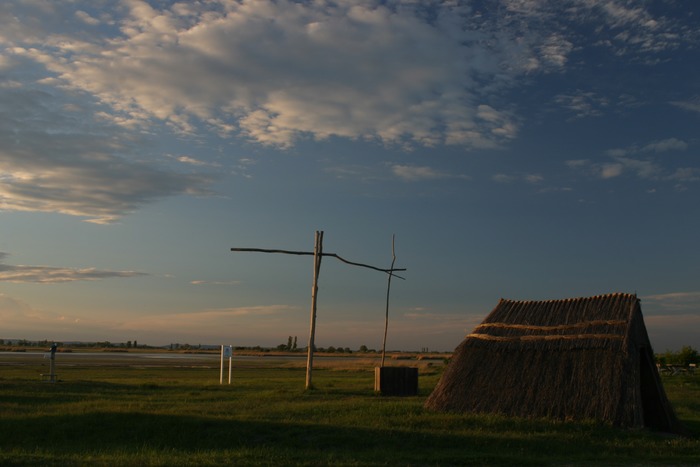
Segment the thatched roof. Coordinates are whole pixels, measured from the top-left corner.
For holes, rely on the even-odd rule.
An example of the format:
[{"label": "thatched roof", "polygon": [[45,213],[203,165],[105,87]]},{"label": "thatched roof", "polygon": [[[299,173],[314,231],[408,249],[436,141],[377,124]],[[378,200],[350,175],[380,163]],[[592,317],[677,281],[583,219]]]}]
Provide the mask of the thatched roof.
[{"label": "thatched roof", "polygon": [[585,298],[541,301],[502,300],[483,322],[472,331],[456,349],[450,362],[437,386],[426,402],[426,407],[433,410],[456,412],[497,413],[514,416],[580,420],[593,419],[621,426],[638,427],[647,426],[668,431],[681,431],[664,392],[654,361],[653,353],[644,324],[639,301],[635,295],[618,293]]}]

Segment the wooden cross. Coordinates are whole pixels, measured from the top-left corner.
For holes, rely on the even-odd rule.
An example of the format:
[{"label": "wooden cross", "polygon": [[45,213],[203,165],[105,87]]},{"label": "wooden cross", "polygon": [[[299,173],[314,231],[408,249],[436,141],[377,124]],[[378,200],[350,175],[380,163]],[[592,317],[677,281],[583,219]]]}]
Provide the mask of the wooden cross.
[{"label": "wooden cross", "polygon": [[[394,269],[395,257],[392,237],[392,264],[390,269],[384,269],[361,263],[349,261],[334,253],[323,253],[323,231],[315,231],[315,244],[313,252],[285,250],[277,249],[245,248],[231,248],[231,252],[250,252],[277,253],[297,255],[314,255],[314,265],[312,295],[309,340],[307,354],[306,387],[307,390],[312,388],[312,373],[315,332],[316,314],[316,308],[318,288],[318,279],[320,271],[321,261],[323,256],[333,257],[345,263],[356,266],[363,267],[386,273],[389,277],[389,285],[387,289],[387,307],[386,314],[388,323],[388,308],[389,290],[392,277],[404,278],[395,274],[396,271],[406,271],[406,269]],[[383,367],[386,341],[387,326],[385,322],[384,342],[384,346],[382,354],[382,365]]]}]

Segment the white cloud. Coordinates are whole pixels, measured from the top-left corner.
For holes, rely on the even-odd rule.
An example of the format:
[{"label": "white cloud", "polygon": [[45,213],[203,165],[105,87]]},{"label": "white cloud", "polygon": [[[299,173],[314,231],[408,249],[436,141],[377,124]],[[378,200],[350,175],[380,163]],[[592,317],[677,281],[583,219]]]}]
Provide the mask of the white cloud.
[{"label": "white cloud", "polygon": [[565,161],[565,164],[569,167],[573,169],[581,168],[582,167],[586,167],[590,164],[590,160],[584,159],[579,159],[575,160],[571,160]]},{"label": "white cloud", "polygon": [[565,66],[569,55],[573,48],[573,44],[558,34],[553,34],[547,38],[541,48],[541,55],[544,60],[553,66],[561,68]]},{"label": "white cloud", "polygon": [[586,0],[580,3],[581,15],[590,14],[603,25],[599,32],[606,33],[607,38],[598,43],[610,48],[617,56],[633,56],[642,61],[648,61],[651,55],[678,48],[681,43],[697,40],[697,34],[692,31],[688,31],[674,23],[672,19],[665,16],[654,16],[644,5],[616,0]]},{"label": "white cloud", "polygon": [[[439,129],[440,121],[469,120],[473,117],[465,101],[473,96],[462,86],[469,73],[468,51],[436,27],[431,26],[406,8],[394,10],[374,4],[307,4],[258,0],[227,4],[221,9],[203,10],[201,6],[157,10],[143,2],[129,1],[129,14],[121,23],[122,35],[97,42],[93,51],[84,50],[79,60],[63,61],[63,56],[77,41],[65,40],[56,43],[54,51],[36,54],[26,49],[22,53],[42,62],[69,87],[89,92],[112,107],[118,120],[143,122],[151,118],[164,120],[182,131],[192,131],[192,118],[221,123],[234,118],[242,133],[261,143],[286,147],[305,134],[322,139],[332,135],[375,138],[389,143],[405,139],[422,144],[461,138],[468,145],[464,125],[451,124],[450,130]],[[496,139],[485,124],[487,139]]]},{"label": "white cloud", "polygon": [[671,104],[678,107],[689,111],[696,112],[700,112],[700,96],[695,96],[685,101],[672,101]]},{"label": "white cloud", "polygon": [[174,158],[179,162],[188,165],[204,167],[202,166],[218,167],[219,164],[214,163],[195,158],[188,156],[178,156]]},{"label": "white cloud", "polygon": [[656,179],[663,173],[663,169],[656,163],[654,161],[619,157],[616,159],[619,165],[623,167],[625,171],[630,171],[636,174],[636,176],[642,179]]},{"label": "white cloud", "polygon": [[95,223],[109,223],[158,198],[184,193],[205,194],[207,185],[213,180],[212,175],[176,173],[135,159],[134,154],[142,143],[137,134],[89,121],[85,117],[86,109],[73,103],[66,104],[49,92],[25,87],[0,88],[0,170],[2,182],[0,186],[0,209],[8,211],[32,211],[55,212],[84,217]]},{"label": "white cloud", "polygon": [[493,181],[500,183],[511,183],[517,181],[523,181],[530,184],[539,184],[545,180],[543,175],[534,173],[520,174],[513,175],[513,174],[498,173],[491,177]]},{"label": "white cloud", "polygon": [[646,153],[651,152],[656,153],[660,153],[672,151],[685,151],[688,147],[688,143],[676,138],[666,138],[668,139],[653,141],[642,146],[638,145],[634,145],[624,148],[616,148],[608,150],[607,154],[613,157],[622,157],[642,153]]},{"label": "white cloud", "polygon": [[618,177],[626,173],[631,173],[641,179],[649,179],[656,180],[662,177],[664,170],[662,167],[653,161],[618,156],[614,158],[614,162],[606,163],[597,165],[599,171],[600,177],[605,179]]},{"label": "white cloud", "polygon": [[222,285],[229,286],[234,285],[238,285],[242,282],[236,280],[222,281],[199,280],[194,280],[190,282],[193,285]]},{"label": "white cloud", "polygon": [[608,98],[600,96],[593,92],[587,91],[577,90],[573,93],[569,94],[560,94],[554,97],[555,103],[569,110],[575,114],[575,118],[598,117],[604,114],[604,110],[610,105]]},{"label": "white cloud", "polygon": [[[121,4],[80,2],[69,4],[40,3],[41,7],[31,10],[19,4],[3,5],[0,41],[14,56],[28,58],[46,67],[51,83],[88,93],[111,108],[102,115],[131,128],[161,119],[180,132],[197,132],[201,124],[223,135],[241,134],[259,143],[288,148],[301,138],[325,139],[332,135],[355,139],[371,139],[391,144],[437,145],[446,144],[480,148],[497,146],[515,137],[519,123],[508,110],[491,104],[493,94],[514,84],[523,73],[558,71],[566,67],[572,54],[589,41],[569,26],[578,24],[603,25],[595,30],[599,44],[608,44],[618,53],[652,54],[677,45],[683,36],[669,19],[655,17],[645,8],[608,0],[565,1],[503,0],[504,9],[494,14],[483,6],[450,2],[422,4],[414,1],[312,2],[252,0],[157,4],[133,0]],[[606,104],[603,98],[581,92],[559,98],[580,116],[598,114]],[[16,19],[20,15],[32,19],[21,24]],[[97,24],[111,25],[95,34]]]},{"label": "white cloud", "polygon": [[398,164],[391,167],[393,174],[403,180],[408,181],[432,180],[451,177],[449,174],[436,170],[430,167],[422,166],[398,165]]},{"label": "white cloud", "polygon": [[524,180],[529,183],[533,184],[537,184],[541,183],[544,179],[544,177],[540,174],[527,174],[524,176]]},{"label": "white cloud", "polygon": [[671,138],[663,140],[652,142],[643,147],[640,151],[647,152],[665,152],[675,150],[683,150],[687,149],[688,145],[687,143],[676,138]]},{"label": "white cloud", "polygon": [[90,14],[84,11],[80,10],[76,11],[75,16],[81,21],[87,24],[94,26],[100,24],[100,20],[91,16]]},{"label": "white cloud", "polygon": [[23,283],[58,283],[80,281],[90,281],[121,277],[122,278],[143,276],[147,274],[133,271],[117,271],[101,270],[94,268],[68,268],[44,266],[9,265],[2,262],[8,254],[0,252],[0,282]]},{"label": "white cloud", "polygon": [[515,176],[501,173],[499,173],[492,176],[492,180],[493,180],[499,183],[510,183],[517,179]]},{"label": "white cloud", "polygon": [[[0,190],[0,209],[65,213],[107,224],[161,197],[205,192],[212,176],[170,172],[136,157],[142,139],[162,130],[163,123],[179,133],[211,132],[221,137],[243,136],[263,145],[288,148],[304,138],[323,140],[332,136],[404,147],[452,145],[473,149],[500,147],[517,137],[522,118],[504,96],[536,73],[561,73],[585,59],[577,53],[592,44],[632,60],[659,57],[661,51],[698,43],[698,35],[666,16],[656,16],[644,6],[609,0],[501,0],[493,10],[480,3],[416,2],[411,0],[315,2],[256,0],[194,2],[78,1],[70,2],[0,2],[0,170],[4,174]],[[639,148],[624,148],[611,163],[597,167],[599,176],[613,178],[627,171],[642,177],[660,177],[655,161],[630,158],[630,151],[655,153],[682,149],[682,141],[670,139]],[[616,100],[587,89],[559,93],[554,100],[580,117],[601,116]],[[437,179],[447,175],[427,167],[396,165],[394,174],[406,180]],[[191,167],[212,166],[209,162],[183,154],[179,161]],[[671,104],[696,112],[697,97]],[[694,168],[684,168],[669,177],[694,179]],[[576,32],[595,25],[591,37]],[[240,165],[235,171],[249,177]]]},{"label": "white cloud", "polygon": [[683,168],[678,168],[672,173],[667,176],[667,179],[680,182],[696,182],[700,181],[700,167],[685,167]]},{"label": "white cloud", "polygon": [[640,297],[643,303],[649,303],[654,311],[662,313],[669,312],[682,312],[695,311],[700,313],[700,292],[693,291],[691,292],[675,292],[660,294],[648,295]]},{"label": "white cloud", "polygon": [[624,165],[620,163],[610,163],[606,164],[602,164],[600,172],[600,176],[605,179],[618,177],[622,174],[624,169]]},{"label": "white cloud", "polygon": [[689,146],[687,142],[674,138],[653,141],[643,145],[636,144],[626,147],[607,150],[606,154],[612,160],[605,162],[593,162],[589,160],[571,160],[566,162],[567,166],[574,170],[582,170],[604,179],[616,178],[624,174],[632,174],[640,179],[647,180],[691,182],[700,180],[700,168],[690,167],[667,167],[656,160],[657,154],[675,151],[685,151]]},{"label": "white cloud", "polygon": [[[89,93],[112,109],[102,115],[131,128],[145,125],[151,120],[163,120],[181,132],[194,132],[197,122],[228,135],[236,131],[260,143],[288,147],[304,136],[323,140],[331,135],[432,146],[440,143],[479,147],[493,146],[514,137],[518,126],[508,112],[480,102],[482,85],[472,78],[494,76],[491,88],[506,76],[503,72],[514,49],[511,36],[499,36],[494,43],[490,32],[466,24],[458,6],[440,5],[434,22],[425,21],[421,9],[402,2],[383,4],[373,2],[305,3],[260,0],[223,3],[176,5],[162,10],[136,0],[128,2],[128,14],[120,20],[120,33],[112,36],[91,36],[85,30],[71,36],[64,30],[5,35],[5,43],[15,44],[14,55],[29,58],[45,66],[54,77],[51,82]],[[560,36],[548,35],[539,48],[548,61],[563,64],[568,42]],[[72,15],[92,27],[99,19],[79,7]],[[45,17],[37,15],[45,27],[59,28]],[[59,8],[53,7],[52,15],[61,16]]]}]

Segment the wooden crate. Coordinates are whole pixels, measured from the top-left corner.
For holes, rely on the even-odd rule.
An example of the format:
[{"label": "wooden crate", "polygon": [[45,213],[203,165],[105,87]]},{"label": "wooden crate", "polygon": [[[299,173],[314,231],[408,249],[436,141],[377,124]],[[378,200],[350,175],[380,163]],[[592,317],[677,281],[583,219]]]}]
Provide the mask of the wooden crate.
[{"label": "wooden crate", "polygon": [[383,395],[396,396],[413,396],[418,394],[418,369],[411,367],[375,367],[375,391]]}]

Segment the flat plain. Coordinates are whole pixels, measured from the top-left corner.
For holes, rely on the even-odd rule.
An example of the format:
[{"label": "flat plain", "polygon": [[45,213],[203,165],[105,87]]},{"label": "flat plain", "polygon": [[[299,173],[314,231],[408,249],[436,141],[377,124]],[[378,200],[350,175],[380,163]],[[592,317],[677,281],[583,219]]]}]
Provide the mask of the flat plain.
[{"label": "flat plain", "polygon": [[0,353],[0,465],[360,465],[700,465],[700,375],[663,376],[663,382],[676,413],[693,435],[687,438],[649,431],[620,429],[594,422],[567,422],[505,418],[496,416],[447,414],[426,411],[422,405],[438,380],[445,363],[441,357],[418,360],[413,357],[387,360],[389,365],[409,365],[419,367],[419,395],[408,397],[391,397],[374,394],[374,368],[379,362],[377,355],[317,356],[314,362],[313,389],[305,390],[305,359],[301,356],[234,356],[230,384],[228,384],[228,361],[224,362],[222,385],[219,354],[143,353],[57,353],[56,358],[57,383],[43,381],[41,375],[49,372],[48,359],[41,353]]}]

